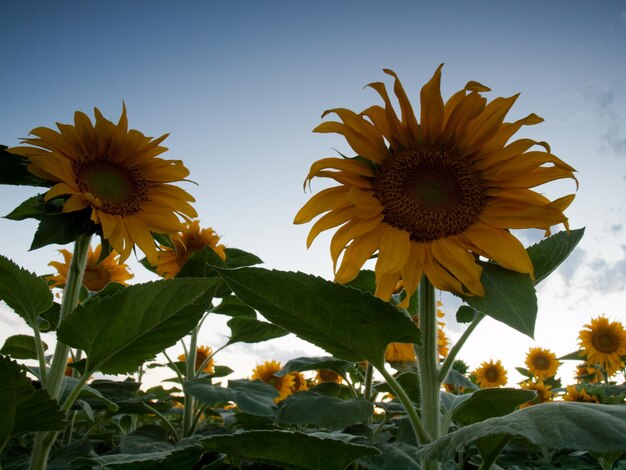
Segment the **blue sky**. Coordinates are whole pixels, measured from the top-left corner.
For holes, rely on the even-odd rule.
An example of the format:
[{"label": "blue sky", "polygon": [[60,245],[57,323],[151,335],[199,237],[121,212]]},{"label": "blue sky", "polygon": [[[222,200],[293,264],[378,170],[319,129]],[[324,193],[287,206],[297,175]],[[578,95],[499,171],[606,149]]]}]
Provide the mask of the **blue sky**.
[{"label": "blue sky", "polygon": [[[304,244],[309,227],[292,225],[293,216],[310,196],[302,192],[302,181],[313,161],[350,148],[339,136],[312,134],[325,108],[345,107],[359,111],[380,101],[373,91],[362,87],[371,82],[388,80],[382,68],[395,69],[417,109],[420,89],[440,63],[445,63],[442,82],[444,99],[473,79],[491,87],[490,99],[522,92],[508,119],[513,120],[534,112],[546,120],[518,135],[549,141],[555,154],[579,170],[580,189],[568,213],[573,228],[587,226],[586,237],[566,265],[539,288],[540,309],[535,342],[492,321],[483,323],[462,354],[472,367],[489,358],[502,358],[508,367],[521,366],[529,346],[551,347],[558,355],[574,351],[579,328],[599,313],[624,322],[626,253],[626,6],[623,2],[553,1],[501,2],[481,0],[472,2],[362,1],[295,2],[291,1],[190,2],[146,1],[123,2],[3,2],[0,35],[2,110],[0,117],[0,143],[13,146],[34,127],[72,122],[75,109],[91,114],[94,106],[115,121],[125,101],[131,127],[153,136],[169,133],[166,158],[183,159],[196,183],[184,187],[195,196],[202,224],[216,229],[227,245],[257,253],[269,268],[304,271],[332,278],[332,268],[328,251],[329,236],[320,236],[308,251]],[[59,258],[55,246],[28,253],[35,224],[0,219],[4,254],[39,274],[50,272],[47,262]],[[256,361],[288,358],[320,352],[291,339],[255,346],[236,346],[217,360],[247,374]],[[0,213],[5,214],[37,191],[33,188],[0,187]],[[19,318],[0,311],[0,340],[20,330]],[[227,330],[218,320],[203,330],[207,344],[221,344]],[[575,191],[574,185],[567,181],[545,187],[545,193],[554,197]],[[450,333],[454,339],[456,301],[445,295]],[[134,273],[140,282],[154,278],[134,263]],[[537,232],[521,234],[525,244],[539,240]],[[324,186],[313,183],[314,192]]]}]

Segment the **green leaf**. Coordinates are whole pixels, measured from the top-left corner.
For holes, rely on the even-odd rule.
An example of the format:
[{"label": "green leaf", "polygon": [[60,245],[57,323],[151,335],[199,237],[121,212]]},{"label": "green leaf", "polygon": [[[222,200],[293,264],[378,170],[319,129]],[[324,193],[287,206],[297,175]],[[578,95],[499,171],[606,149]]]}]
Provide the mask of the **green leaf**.
[{"label": "green leaf", "polygon": [[473,321],[476,315],[476,311],[471,307],[465,305],[461,305],[457,311],[456,315],[456,319],[458,323],[469,323]]},{"label": "green leaf", "polygon": [[265,431],[265,430],[243,432],[235,435],[219,435],[211,437],[198,442],[207,450],[244,458],[288,468],[315,470],[343,470],[349,464],[359,458],[380,453],[377,449],[373,447],[349,443],[335,435],[322,433],[308,434],[278,430]]},{"label": "green leaf", "polygon": [[409,470],[416,470],[421,468],[419,463],[415,458],[416,447],[408,443],[395,441],[391,443],[381,442],[375,443],[376,447],[382,451],[382,455],[378,456],[372,456],[368,457],[361,462],[366,469],[379,470],[396,470],[400,469]]},{"label": "green leaf", "polygon": [[[37,355],[36,342],[34,337],[26,335],[14,335],[7,338],[4,344],[0,350],[1,354],[7,355],[17,359],[37,359]],[[47,344],[43,343],[44,352],[47,348]]]},{"label": "green leaf", "polygon": [[222,298],[220,304],[212,308],[210,312],[236,317],[244,317],[254,319],[258,318],[257,317],[255,310],[250,307],[233,295]]},{"label": "green leaf", "polygon": [[13,262],[0,254],[0,300],[2,300],[28,323],[33,328],[37,323],[39,314],[51,307],[53,300],[52,294],[46,282],[38,276],[18,266]]},{"label": "green leaf", "polygon": [[230,268],[234,268],[251,266],[264,263],[260,258],[253,254],[239,249],[233,248],[225,248],[226,260],[225,259],[226,265]]},{"label": "green leaf", "polygon": [[82,210],[66,213],[61,212],[53,213],[42,212],[40,221],[30,248],[31,251],[51,244],[64,245],[73,242],[84,235],[96,233],[97,228],[91,219],[91,208],[86,208]]},{"label": "green leaf", "polygon": [[194,467],[203,453],[202,448],[193,445],[182,448],[167,451],[131,454],[113,454],[90,458],[81,458],[75,459],[72,463],[72,468],[80,469],[89,468],[107,469],[146,470],[188,470]]},{"label": "green leaf", "polygon": [[0,144],[0,184],[38,186],[51,187],[52,183],[42,179],[29,172],[27,168],[28,160],[21,156],[9,153],[6,146]]},{"label": "green leaf", "polygon": [[353,361],[366,359],[378,368],[384,367],[384,352],[389,342],[420,343],[419,331],[411,320],[390,304],[362,291],[303,273],[272,271],[260,268],[241,268],[234,270],[218,270],[220,275],[239,298],[258,311],[271,322],[324,349],[334,356]]},{"label": "green leaf", "polygon": [[420,448],[418,452],[420,458],[443,460],[451,457],[460,449],[481,438],[506,435],[526,440],[535,445],[552,449],[586,450],[592,452],[622,452],[624,448],[624,435],[626,435],[626,407],[614,405],[606,405],[582,403],[553,402],[535,405],[504,416],[492,418],[464,427],[433,442]]},{"label": "green leaf", "polygon": [[12,434],[19,435],[37,431],[53,431],[64,430],[66,423],[64,420],[65,414],[59,407],[58,402],[50,398],[46,389],[35,390],[35,392],[29,399],[23,400],[18,399],[18,404]]},{"label": "green leaf", "polygon": [[356,278],[346,284],[347,285],[358,289],[365,292],[368,292],[374,295],[376,288],[376,283],[375,272],[371,270],[360,270]]},{"label": "green leaf", "polygon": [[268,322],[262,322],[255,319],[245,318],[231,318],[227,323],[231,331],[231,335],[227,343],[229,345],[239,342],[250,343],[257,343],[284,336],[290,333],[283,329]]},{"label": "green leaf", "polygon": [[39,194],[24,201],[10,213],[4,217],[7,219],[17,221],[25,220],[31,218],[36,220],[40,220],[47,204],[44,199],[44,194]]},{"label": "green leaf", "polygon": [[535,281],[537,283],[544,279],[551,273],[567,258],[577,245],[584,235],[585,227],[567,232],[560,232],[549,237],[532,246],[527,249],[528,254],[534,267]]},{"label": "green leaf", "polygon": [[346,400],[312,391],[303,391],[289,396],[282,402],[278,415],[278,420],[283,423],[290,424],[311,425],[334,430],[338,430],[357,423],[365,421],[373,415],[373,407],[371,401],[360,398]]},{"label": "green leaf", "polygon": [[444,381],[444,383],[455,385],[461,387],[468,389],[476,389],[479,387],[472,382],[464,375],[454,369],[450,369]]},{"label": "green leaf", "polygon": [[503,268],[492,263],[480,263],[483,268],[481,281],[485,289],[485,296],[464,296],[463,300],[475,309],[511,327],[532,338],[534,334],[534,330],[537,311],[537,300],[535,290],[532,282],[527,274],[521,274]]},{"label": "green leaf", "polygon": [[206,379],[196,379],[189,381],[185,381],[183,385],[184,390],[203,403],[212,406],[216,404],[231,401],[236,403],[241,411],[256,416],[271,417],[275,416],[277,407],[274,400],[279,394],[277,390],[272,386],[260,381],[238,380],[228,380],[228,388],[210,384]]},{"label": "green leaf", "polygon": [[47,309],[39,314],[39,327],[41,332],[47,332],[56,330],[60,317],[60,312],[61,306],[59,303],[53,302],[51,306]]},{"label": "green leaf", "polygon": [[585,356],[584,351],[580,350],[578,350],[560,357],[559,356],[558,360],[572,360],[583,361],[585,360]]},{"label": "green leaf", "polygon": [[226,265],[216,253],[209,247],[204,247],[204,248],[194,253],[185,263],[181,269],[176,275],[176,278],[201,277],[216,276],[213,266],[225,267]]},{"label": "green leaf", "polygon": [[488,388],[478,390],[473,393],[465,400],[453,409],[452,415],[454,420],[465,426],[482,421],[489,418],[497,417],[506,415],[514,411],[518,406],[531,400],[535,397],[535,392],[528,390],[505,388]]},{"label": "green leaf", "polygon": [[69,346],[84,350],[88,357],[86,374],[90,374],[97,370],[109,374],[119,374],[135,371],[144,361],[153,357],[166,348],[174,344],[196,326],[209,305],[218,280],[190,278],[157,281],[128,287],[104,298],[95,298],[83,305],[78,306],[59,327],[58,338]]},{"label": "green leaf", "polygon": [[119,444],[119,453],[124,454],[137,454],[168,451],[173,449],[173,445],[168,440],[168,434],[166,430],[160,426],[148,425],[140,428],[123,437]]},{"label": "green leaf", "polygon": [[274,375],[282,376],[292,372],[300,372],[312,370],[328,369],[333,371],[344,377],[347,375],[347,371],[354,367],[353,363],[338,359],[331,356],[327,356],[325,357],[302,357],[290,360]]}]

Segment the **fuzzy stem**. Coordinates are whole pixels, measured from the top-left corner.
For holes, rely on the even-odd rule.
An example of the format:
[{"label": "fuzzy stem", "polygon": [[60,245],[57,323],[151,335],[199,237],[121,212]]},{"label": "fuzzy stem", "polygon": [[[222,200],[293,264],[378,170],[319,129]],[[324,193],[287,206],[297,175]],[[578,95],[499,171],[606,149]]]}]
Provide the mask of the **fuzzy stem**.
[{"label": "fuzzy stem", "polygon": [[475,312],[475,316],[471,323],[458,340],[450,350],[439,371],[439,382],[442,383],[445,379],[450,369],[460,350],[476,327],[485,316],[479,312]]},{"label": "fuzzy stem", "polygon": [[39,378],[43,388],[45,388],[47,380],[47,365],[45,359],[45,353],[42,342],[38,323],[33,324],[33,329],[37,354],[37,358],[39,363]]},{"label": "fuzzy stem", "polygon": [[[194,398],[186,392],[184,394],[183,431],[183,437],[189,436],[193,431],[193,422],[195,411],[195,407]],[[189,348],[186,358],[186,379],[191,381],[195,376],[195,370],[197,339],[199,328],[197,325],[191,333]]]}]

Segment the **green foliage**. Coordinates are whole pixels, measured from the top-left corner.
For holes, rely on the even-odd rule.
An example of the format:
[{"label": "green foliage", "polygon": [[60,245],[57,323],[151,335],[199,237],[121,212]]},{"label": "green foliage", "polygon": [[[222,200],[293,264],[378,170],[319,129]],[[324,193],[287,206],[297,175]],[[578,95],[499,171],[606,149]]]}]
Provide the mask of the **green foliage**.
[{"label": "green foliage", "polygon": [[50,187],[52,183],[42,179],[29,172],[27,168],[29,162],[24,157],[9,153],[6,146],[0,144],[0,184],[36,186]]},{"label": "green foliage", "polygon": [[474,309],[470,307],[465,305],[461,305],[457,311],[456,315],[456,319],[458,323],[469,323],[473,321],[477,314],[477,313]]},{"label": "green foliage", "polygon": [[235,268],[258,265],[264,263],[260,258],[253,254],[240,249],[228,247],[224,249],[226,256],[225,264],[230,268]]},{"label": "green foliage", "polygon": [[255,319],[242,317],[236,317],[229,320],[227,324],[231,330],[231,335],[227,343],[228,345],[233,344],[238,342],[253,343],[261,342],[287,335],[289,332],[271,323],[259,321]]},{"label": "green foliage", "polygon": [[348,370],[353,369],[354,367],[353,363],[332,357],[333,356],[327,356],[325,357],[302,357],[290,360],[284,365],[280,371],[275,374],[278,376],[282,376],[292,372],[300,372],[312,370],[326,369],[331,370],[344,377],[347,375]]},{"label": "green foliage", "polygon": [[527,390],[507,388],[488,388],[477,390],[471,394],[462,397],[468,397],[456,406],[452,408],[452,415],[454,420],[465,426],[479,422],[489,418],[503,416],[513,412],[518,406],[531,400],[535,397],[535,393],[531,391]]},{"label": "green foliage", "polygon": [[244,303],[234,295],[229,295],[229,296],[222,298],[219,304],[211,309],[211,312],[235,317],[242,317],[256,319],[257,317],[255,310]]},{"label": "green foliage", "polygon": [[154,282],[132,286],[102,298],[98,297],[76,308],[60,326],[58,332],[59,339],[68,345],[85,351],[88,358],[87,374],[98,370],[104,373],[116,374],[134,371],[145,361],[153,357],[164,349],[172,345],[195,327],[210,304],[218,279],[194,279],[190,278]]},{"label": "green foliage", "polygon": [[[0,350],[0,353],[16,359],[37,359],[36,341],[34,337],[26,335],[14,335],[7,338],[4,344]],[[47,350],[47,345],[43,343],[44,350]]]},{"label": "green foliage", "polygon": [[324,349],[333,355],[347,360],[358,361],[366,359],[379,368],[384,366],[384,352],[389,342],[419,343],[419,331],[410,319],[388,303],[382,301],[367,293],[303,273],[272,271],[260,268],[241,268],[236,270],[219,270],[220,275],[239,298],[258,311],[271,322]]},{"label": "green foliage", "polygon": [[39,314],[50,308],[53,302],[52,294],[46,282],[38,276],[18,266],[13,262],[0,254],[0,300],[2,300],[19,315],[32,327],[37,325]]},{"label": "green foliage", "polygon": [[583,237],[585,229],[581,228],[567,232],[560,232],[551,236],[528,248],[527,251],[535,270],[535,282],[538,283],[544,279],[558,267],[571,253]]}]

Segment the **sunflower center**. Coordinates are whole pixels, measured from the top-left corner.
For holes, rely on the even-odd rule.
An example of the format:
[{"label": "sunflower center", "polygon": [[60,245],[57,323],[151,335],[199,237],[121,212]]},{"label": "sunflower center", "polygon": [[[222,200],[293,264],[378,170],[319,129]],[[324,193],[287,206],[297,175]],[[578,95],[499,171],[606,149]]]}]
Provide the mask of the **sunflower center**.
[{"label": "sunflower center", "polygon": [[535,357],[534,364],[534,365],[537,370],[548,370],[550,366],[550,362],[546,357],[542,356]]},{"label": "sunflower center", "polygon": [[74,170],[79,188],[84,193],[90,193],[99,201],[101,210],[107,213],[115,215],[128,215],[139,211],[147,196],[147,183],[138,170],[126,167],[113,162],[102,160],[85,160],[75,164]]},{"label": "sunflower center", "polygon": [[492,367],[485,369],[485,378],[490,382],[497,382],[499,378],[499,372],[496,368]]},{"label": "sunflower center", "polygon": [[375,176],[374,191],[377,198],[384,207],[384,220],[395,227],[408,232],[413,241],[426,242],[455,235],[464,231],[467,227],[476,222],[485,202],[485,191],[479,175],[468,163],[458,158],[453,153],[437,148],[428,147],[415,150],[407,150],[395,154],[384,163]]},{"label": "sunflower center", "polygon": [[84,273],[82,282],[87,289],[91,291],[97,292],[103,289],[107,284],[111,280],[109,272],[101,267],[98,266],[94,267],[86,267]]},{"label": "sunflower center", "polygon": [[609,333],[602,332],[593,336],[593,340],[592,341],[595,348],[602,353],[614,353],[617,349],[614,339],[614,336]]}]

